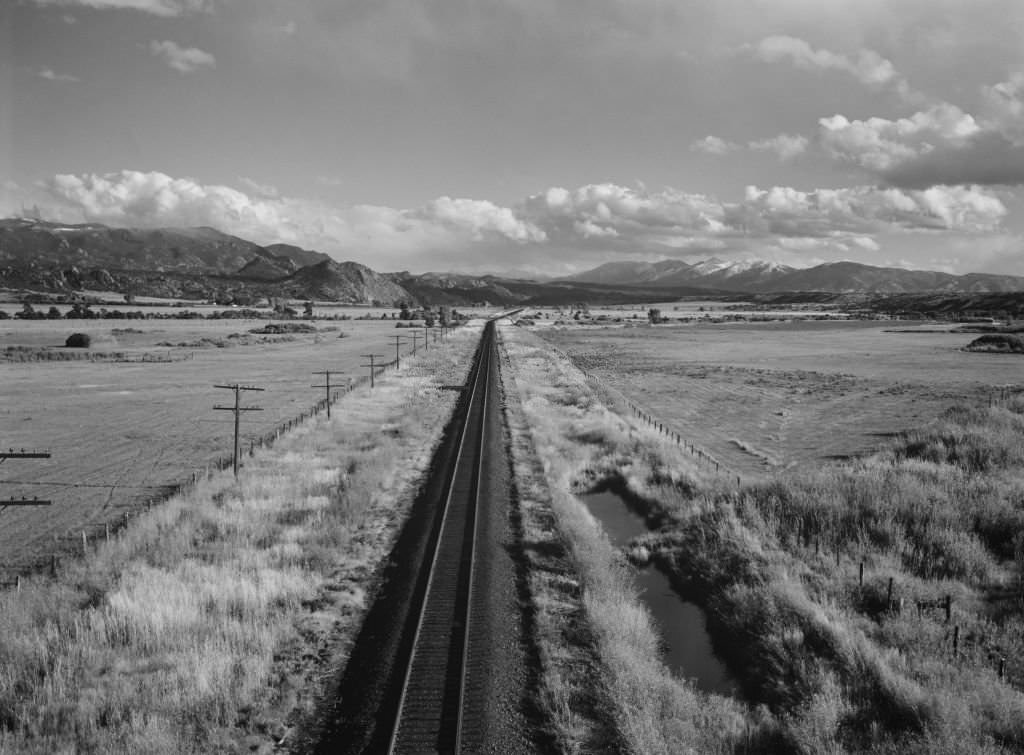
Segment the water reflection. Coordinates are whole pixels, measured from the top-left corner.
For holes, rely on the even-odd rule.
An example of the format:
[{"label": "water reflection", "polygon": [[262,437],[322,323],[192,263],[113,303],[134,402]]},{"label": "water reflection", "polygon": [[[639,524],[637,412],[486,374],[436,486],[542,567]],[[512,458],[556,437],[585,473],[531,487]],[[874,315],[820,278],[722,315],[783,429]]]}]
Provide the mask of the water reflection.
[{"label": "water reflection", "polygon": [[[714,655],[703,610],[697,605],[681,599],[673,589],[667,576],[657,568],[652,566],[636,570],[636,578],[641,591],[641,597],[658,626],[664,644],[664,662],[677,675],[694,679],[698,690],[726,695],[733,695],[737,688],[721,661]],[[649,531],[644,518],[629,506],[625,499],[611,489],[589,493],[580,497],[590,511],[601,523],[613,544],[622,548],[632,539]]]}]

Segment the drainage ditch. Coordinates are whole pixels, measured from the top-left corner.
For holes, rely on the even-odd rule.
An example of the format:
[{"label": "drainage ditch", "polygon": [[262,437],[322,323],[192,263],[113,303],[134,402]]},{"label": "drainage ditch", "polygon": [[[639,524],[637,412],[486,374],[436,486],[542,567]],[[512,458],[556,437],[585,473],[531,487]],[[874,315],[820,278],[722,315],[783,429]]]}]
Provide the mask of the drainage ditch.
[{"label": "drainage ditch", "polygon": [[[700,606],[681,598],[673,588],[668,576],[655,565],[636,568],[635,577],[641,592],[640,596],[655,622],[662,638],[664,663],[678,676],[693,679],[697,688],[705,692],[726,695],[735,695],[738,687],[721,661],[714,653],[704,611]],[[625,549],[631,540],[650,531],[644,517],[635,504],[615,485],[599,487],[579,497],[591,513],[602,525],[614,546]]]}]

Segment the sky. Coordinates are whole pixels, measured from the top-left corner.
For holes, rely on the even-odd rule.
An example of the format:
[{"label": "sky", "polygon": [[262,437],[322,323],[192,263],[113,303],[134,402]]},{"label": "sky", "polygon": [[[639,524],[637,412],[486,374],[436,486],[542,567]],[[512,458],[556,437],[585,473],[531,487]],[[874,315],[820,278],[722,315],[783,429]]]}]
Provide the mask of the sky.
[{"label": "sky", "polygon": [[842,260],[895,267],[1024,275],[1024,3],[1019,0],[268,0],[4,0],[0,9],[0,217],[37,211],[46,220],[131,227],[210,226],[262,243],[287,242],[383,270],[495,272],[559,276],[615,260],[768,260],[801,267]]}]

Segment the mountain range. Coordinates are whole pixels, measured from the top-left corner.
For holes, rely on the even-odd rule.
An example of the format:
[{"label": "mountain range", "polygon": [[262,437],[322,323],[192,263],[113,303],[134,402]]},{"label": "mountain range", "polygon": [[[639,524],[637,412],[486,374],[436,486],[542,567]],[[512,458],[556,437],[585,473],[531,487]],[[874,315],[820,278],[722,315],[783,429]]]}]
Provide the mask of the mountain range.
[{"label": "mountain range", "polygon": [[877,267],[846,261],[827,263],[808,268],[794,268],[774,262],[747,260],[728,262],[714,258],[691,264],[676,259],[658,262],[612,262],[561,280],[582,283],[614,283],[624,286],[664,287],[669,288],[685,285],[747,293],[767,293],[801,291],[820,291],[834,293],[860,293],[889,294],[919,292],[982,293],[1024,291],[1024,277],[973,273],[959,276],[940,272]]},{"label": "mountain range", "polygon": [[685,296],[735,296],[792,292],[885,295],[921,293],[950,294],[990,294],[1024,292],[1024,277],[984,274],[953,275],[941,272],[875,267],[853,262],[836,262],[800,269],[766,261],[725,261],[713,258],[690,264],[679,260],[611,262],[572,276],[542,281],[487,275],[440,273],[377,272],[357,262],[338,262],[326,254],[286,244],[260,245],[209,227],[148,229],[114,228],[99,224],[61,224],[28,218],[0,219],[0,287],[60,294],[97,290],[130,294],[252,303],[257,300],[276,297],[373,304],[467,305],[484,302],[502,305],[637,303],[668,300]]}]

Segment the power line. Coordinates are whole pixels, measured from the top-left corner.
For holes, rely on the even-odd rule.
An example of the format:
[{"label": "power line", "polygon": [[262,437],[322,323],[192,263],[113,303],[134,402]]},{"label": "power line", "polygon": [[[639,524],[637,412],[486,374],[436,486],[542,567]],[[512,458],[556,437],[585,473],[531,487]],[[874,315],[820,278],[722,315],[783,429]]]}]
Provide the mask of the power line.
[{"label": "power line", "polygon": [[234,477],[238,477],[240,449],[239,440],[240,413],[247,411],[262,411],[262,407],[241,407],[240,402],[241,391],[264,391],[265,389],[257,387],[234,384],[230,385],[214,385],[215,388],[234,390],[234,406],[223,406],[217,405],[212,408],[216,410],[225,410],[234,412],[234,434],[233,457],[233,467]]},{"label": "power line", "polygon": [[397,370],[400,366],[400,344],[406,340],[405,336],[398,334],[390,336],[395,340],[395,367]]},{"label": "power line", "polygon": [[374,380],[376,372],[376,368],[375,359],[383,357],[382,355],[376,354],[366,354],[361,356],[370,360],[371,363],[362,365],[364,367],[369,367],[370,371],[370,384],[371,390],[374,386]]},{"label": "power line", "polygon": [[[47,459],[52,457],[49,451],[28,450],[22,448],[16,451],[12,448],[5,452],[0,452],[0,463],[9,459]],[[35,497],[31,499],[25,498],[12,498],[5,500],[0,500],[0,512],[10,506],[47,506],[52,505],[52,501],[47,499],[40,499]]]},{"label": "power line", "polygon": [[[314,375],[325,375],[325,384],[321,385],[312,385],[313,388],[326,388],[326,408],[327,418],[330,419],[331,415],[331,373],[330,369],[325,371],[313,372]],[[332,387],[337,387],[336,385]]]}]

